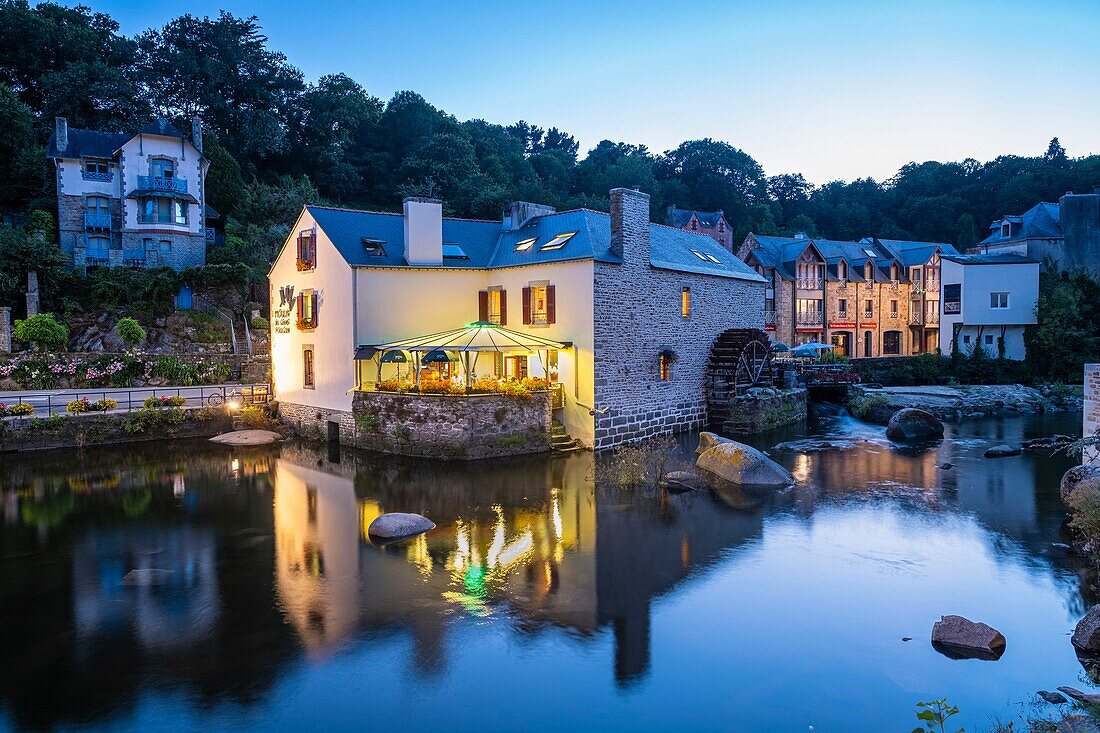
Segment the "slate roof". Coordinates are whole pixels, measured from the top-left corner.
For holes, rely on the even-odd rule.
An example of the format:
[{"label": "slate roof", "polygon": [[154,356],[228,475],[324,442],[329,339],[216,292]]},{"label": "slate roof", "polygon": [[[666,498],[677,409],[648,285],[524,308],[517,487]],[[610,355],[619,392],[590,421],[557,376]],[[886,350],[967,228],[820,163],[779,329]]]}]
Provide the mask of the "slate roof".
[{"label": "slate roof", "polygon": [[[622,261],[610,252],[611,231],[609,213],[579,209],[533,217],[520,229],[504,230],[501,221],[443,218],[443,243],[459,245],[467,259],[445,258],[440,268],[490,269],[590,259],[601,262],[617,263]],[[362,267],[408,267],[404,254],[404,220],[401,214],[360,211],[308,205],[307,210],[350,265]],[[707,236],[650,223],[650,261],[655,268],[757,281],[764,280],[737,257]],[[557,235],[576,232],[560,249],[544,250],[541,246]],[[370,255],[364,245],[364,238],[383,245],[384,255]],[[516,244],[531,237],[537,241],[529,248],[516,252]],[[717,262],[695,256],[692,250],[713,257]]]},{"label": "slate roof", "polygon": [[1030,258],[1018,253],[997,253],[993,254],[963,254],[943,255],[942,259],[966,265],[1024,264],[1042,264],[1039,260]]},{"label": "slate roof", "polygon": [[669,225],[682,228],[688,224],[693,214],[697,217],[701,225],[710,228],[716,227],[720,219],[724,217],[724,211],[705,212],[685,209],[681,209],[675,206],[670,206],[667,212]]},{"label": "slate roof", "polygon": [[[991,223],[990,227],[991,233],[981,244],[996,244],[1020,241],[1030,239],[1059,239],[1064,237],[1060,222],[1060,206],[1055,203],[1043,202],[1034,206],[1022,215],[1004,217]],[[1001,224],[1006,221],[1019,224],[1019,230],[1007,237],[1001,235]]]},{"label": "slate roof", "polygon": [[[865,281],[863,271],[866,261],[872,261],[875,265],[873,277],[875,282],[890,282],[889,271],[892,264],[896,261],[902,269],[898,274],[901,281],[907,281],[907,273],[904,268],[926,262],[937,251],[946,254],[958,254],[954,247],[945,243],[921,242],[902,240],[886,240],[868,237],[858,242],[806,237],[802,238],[752,235],[761,247],[752,251],[753,257],[764,266],[776,268],[785,279],[794,279],[796,275],[796,260],[808,246],[812,245],[825,260],[827,280],[838,280],[837,266],[842,259],[850,266],[848,279],[857,282]],[[869,249],[875,256],[868,255]]]},{"label": "slate roof", "polygon": [[906,267],[915,266],[925,263],[938,251],[942,254],[959,254],[955,247],[947,243],[886,239],[874,237],[868,237],[863,239],[861,243],[872,241],[880,245]]},{"label": "slate roof", "polygon": [[148,134],[185,139],[190,139],[164,118],[157,118],[138,131],[138,134]]},{"label": "slate roof", "polygon": [[127,134],[106,133],[69,127],[68,132],[68,145],[64,151],[58,151],[56,143],[56,135],[51,135],[48,146],[48,158],[79,158],[83,157],[106,158],[113,158],[115,152],[134,136]]}]

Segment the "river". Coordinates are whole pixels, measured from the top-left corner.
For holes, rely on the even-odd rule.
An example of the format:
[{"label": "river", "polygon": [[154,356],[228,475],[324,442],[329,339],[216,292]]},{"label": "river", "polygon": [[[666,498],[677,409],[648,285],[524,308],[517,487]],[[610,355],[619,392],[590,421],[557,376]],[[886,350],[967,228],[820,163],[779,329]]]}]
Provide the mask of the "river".
[{"label": "river", "polygon": [[[0,729],[223,730],[330,730],[334,729],[860,731],[911,730],[916,702],[945,696],[962,711],[953,721],[972,732],[1018,716],[1037,690],[1068,684],[1091,690],[1067,637],[1087,607],[1073,560],[1058,546],[1064,515],[1057,484],[1070,459],[1033,454],[1001,459],[981,458],[988,445],[1080,430],[1080,415],[1014,417],[950,425],[944,441],[925,448],[895,447],[876,426],[821,412],[807,425],[754,440],[794,473],[796,487],[767,497],[703,492],[675,495],[597,486],[591,453],[457,465],[419,462],[288,445],[243,451],[192,442],[0,458]],[[1007,652],[996,662],[948,660],[928,643],[932,623],[949,612],[988,622],[1007,636]],[[432,533],[401,545],[376,549],[365,537],[370,520],[385,511],[420,511],[439,525]],[[696,438],[683,435],[669,468],[688,465]]]}]

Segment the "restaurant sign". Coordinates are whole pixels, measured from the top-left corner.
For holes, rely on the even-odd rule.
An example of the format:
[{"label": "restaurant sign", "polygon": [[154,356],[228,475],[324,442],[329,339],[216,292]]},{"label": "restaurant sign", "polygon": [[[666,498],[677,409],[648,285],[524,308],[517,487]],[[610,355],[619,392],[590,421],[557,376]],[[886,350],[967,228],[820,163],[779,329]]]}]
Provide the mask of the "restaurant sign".
[{"label": "restaurant sign", "polygon": [[872,322],[859,322],[859,328],[864,329],[877,329],[877,323],[872,321]]},{"label": "restaurant sign", "polygon": [[829,328],[834,329],[853,329],[857,328],[857,322],[841,321],[829,322]]},{"label": "restaurant sign", "polygon": [[288,334],[290,333],[292,322],[292,314],[295,302],[293,285],[288,285],[279,288],[279,305],[272,312],[272,325],[274,333]]}]

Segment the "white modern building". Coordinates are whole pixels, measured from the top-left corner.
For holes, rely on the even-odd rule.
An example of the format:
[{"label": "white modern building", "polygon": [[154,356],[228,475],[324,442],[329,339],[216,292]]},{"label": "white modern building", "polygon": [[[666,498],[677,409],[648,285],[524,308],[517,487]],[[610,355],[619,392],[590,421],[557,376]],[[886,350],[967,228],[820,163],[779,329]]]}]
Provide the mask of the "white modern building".
[{"label": "white modern building", "polygon": [[[439,200],[410,197],[399,214],[305,206],[270,272],[273,385],[284,419],[336,433],[361,430],[352,416],[356,393],[377,392],[381,384],[430,371],[433,379],[469,384],[472,379],[521,380],[527,377],[547,378],[555,387],[554,419],[585,446],[601,448],[643,437],[698,427],[705,419],[704,371],[715,338],[726,329],[763,327],[764,279],[710,237],[650,223],[648,194],[617,188],[611,192],[611,214],[583,209],[563,212],[535,204],[513,203],[500,220],[486,221],[446,218]],[[515,348],[472,354],[451,340],[428,352],[392,347],[393,343],[462,329],[469,323],[490,334],[495,327],[545,344],[536,349]]]},{"label": "white modern building", "polygon": [[1003,356],[1010,359],[1022,360],[1026,353],[1024,338],[1025,327],[1037,323],[1036,312],[1039,290],[1039,261],[1017,253],[998,254],[942,255],[941,288],[942,313],[940,327],[940,342],[944,353],[950,355],[955,348],[968,355],[976,348],[982,348],[991,357]]}]

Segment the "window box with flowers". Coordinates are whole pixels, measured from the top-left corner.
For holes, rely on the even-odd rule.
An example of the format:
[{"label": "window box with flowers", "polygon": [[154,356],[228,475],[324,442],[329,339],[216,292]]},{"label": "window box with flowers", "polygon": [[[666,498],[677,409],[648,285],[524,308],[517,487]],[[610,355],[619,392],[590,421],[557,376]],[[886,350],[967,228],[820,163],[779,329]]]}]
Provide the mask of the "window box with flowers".
[{"label": "window box with flowers", "polygon": [[312,271],[316,269],[317,260],[316,253],[315,229],[301,231],[297,238],[297,270],[301,272]]}]

